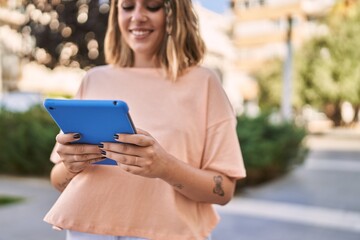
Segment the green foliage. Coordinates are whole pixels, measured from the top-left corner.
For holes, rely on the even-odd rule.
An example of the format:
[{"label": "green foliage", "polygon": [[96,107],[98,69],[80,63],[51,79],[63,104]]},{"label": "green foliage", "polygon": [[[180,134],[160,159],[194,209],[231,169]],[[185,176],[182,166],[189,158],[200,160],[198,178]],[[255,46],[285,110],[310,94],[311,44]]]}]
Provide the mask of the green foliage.
[{"label": "green foliage", "polygon": [[279,59],[275,59],[270,61],[261,69],[255,74],[255,78],[258,80],[260,92],[259,99],[259,104],[261,109],[266,110],[270,110],[274,108],[279,108],[280,104],[282,89],[281,79],[282,73],[282,68],[283,62]]},{"label": "green foliage", "polygon": [[[355,1],[350,10],[345,14],[342,10],[340,13],[334,10],[322,23],[327,26],[327,30],[304,43],[301,48],[297,50],[294,58],[293,79],[293,107],[299,108],[307,104],[327,113],[330,118],[334,120],[335,124],[339,122],[340,103],[348,101],[356,107],[360,107],[360,66],[359,62],[360,56],[360,3]],[[264,66],[255,76],[259,83],[261,91],[259,100],[260,106],[264,109],[278,108],[281,100],[281,92],[283,64],[280,60],[273,60]],[[330,105],[333,111],[326,111]]]},{"label": "green foliage", "polygon": [[247,178],[243,180],[246,184],[257,184],[272,179],[285,173],[295,165],[303,162],[307,151],[303,144],[303,140],[307,134],[304,128],[296,126],[294,123],[287,122],[277,123],[270,123],[268,114],[263,114],[255,118],[251,118],[244,116],[238,117],[237,133],[238,135],[247,172]]},{"label": "green foliage", "polygon": [[42,107],[36,106],[26,112],[11,112],[4,110],[0,110],[0,135],[2,136],[0,140],[0,173],[5,174],[28,175],[47,176],[52,168],[52,164],[49,160],[50,154],[55,142],[55,137],[59,130],[56,125]]},{"label": "green foliage", "polygon": [[0,196],[0,206],[5,205],[11,204],[23,201],[24,199],[20,197],[9,196],[1,195]]}]

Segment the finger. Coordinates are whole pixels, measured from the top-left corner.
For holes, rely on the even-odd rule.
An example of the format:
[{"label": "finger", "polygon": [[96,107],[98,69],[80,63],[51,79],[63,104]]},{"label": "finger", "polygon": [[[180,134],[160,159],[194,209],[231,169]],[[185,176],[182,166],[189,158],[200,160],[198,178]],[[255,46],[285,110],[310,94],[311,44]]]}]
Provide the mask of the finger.
[{"label": "finger", "polygon": [[145,166],[145,159],[143,159],[137,156],[126,155],[120,154],[115,153],[108,151],[105,156],[121,164],[131,165],[134,166],[138,166],[140,167]]},{"label": "finger", "polygon": [[133,174],[138,174],[142,171],[141,167],[130,165],[123,164],[119,164],[119,167],[125,171]]},{"label": "finger", "polygon": [[88,166],[93,163],[95,163],[101,161],[105,159],[105,157],[98,157],[90,159],[89,159],[85,161],[73,161],[73,162],[65,160],[62,160],[63,163],[68,170],[73,173],[78,173],[82,171]]},{"label": "finger", "polygon": [[107,158],[103,156],[96,156],[96,157],[88,159],[78,160],[71,159],[66,160],[62,160],[66,165],[71,166],[69,165],[79,166],[83,166],[85,163],[85,165],[91,163],[102,161]]},{"label": "finger", "polygon": [[151,134],[144,130],[139,128],[136,128],[136,132],[139,134],[142,134],[146,136],[151,136]]},{"label": "finger", "polygon": [[84,170],[90,163],[90,161],[82,162],[70,162],[63,160],[65,161],[62,161],[65,166],[67,170],[73,173],[78,173]]},{"label": "finger", "polygon": [[118,153],[126,155],[139,156],[141,156],[143,151],[142,147],[136,145],[124,143],[103,143],[103,147],[102,149],[106,152],[111,152]]},{"label": "finger", "polygon": [[57,153],[60,155],[73,155],[92,154],[100,154],[101,152],[101,151],[98,146],[94,145],[84,144],[68,144],[66,145],[59,145],[57,149]]},{"label": "finger", "polygon": [[99,154],[83,154],[81,155],[72,155],[70,156],[74,159],[70,160],[70,162],[83,162],[90,161],[95,159],[99,159],[103,157],[103,155]]},{"label": "finger", "polygon": [[90,159],[89,162],[90,164],[102,161],[106,159],[106,157],[101,156],[103,157],[92,159]]},{"label": "finger", "polygon": [[149,136],[142,134],[118,134],[114,136],[117,142],[132,144],[139,146],[145,147],[153,145],[155,142],[155,140],[150,136]]},{"label": "finger", "polygon": [[63,133],[59,133],[56,137],[56,141],[61,144],[66,144],[76,141],[78,141],[81,137],[82,136],[78,133],[69,133],[65,134]]}]

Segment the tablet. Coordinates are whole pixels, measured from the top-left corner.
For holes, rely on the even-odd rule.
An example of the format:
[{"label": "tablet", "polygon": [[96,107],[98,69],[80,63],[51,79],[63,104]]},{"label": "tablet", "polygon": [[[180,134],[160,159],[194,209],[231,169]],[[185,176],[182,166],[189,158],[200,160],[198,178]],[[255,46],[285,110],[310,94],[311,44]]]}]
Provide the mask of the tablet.
[{"label": "tablet", "polygon": [[[81,143],[97,145],[102,142],[117,142],[114,138],[114,134],[119,133],[134,134],[136,131],[130,116],[128,105],[123,100],[96,100],[52,99],[45,99],[44,106],[62,132],[67,133],[81,133],[81,138],[77,141],[73,142],[73,144],[79,144]],[[109,159],[104,160],[94,164],[117,165],[116,161]]]}]

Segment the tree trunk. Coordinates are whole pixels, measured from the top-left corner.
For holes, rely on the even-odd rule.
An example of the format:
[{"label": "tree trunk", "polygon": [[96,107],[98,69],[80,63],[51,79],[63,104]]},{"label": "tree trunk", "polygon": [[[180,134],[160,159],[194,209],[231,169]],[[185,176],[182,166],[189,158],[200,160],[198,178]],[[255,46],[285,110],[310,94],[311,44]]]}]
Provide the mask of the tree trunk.
[{"label": "tree trunk", "polygon": [[325,109],[325,113],[328,118],[333,121],[335,127],[340,126],[342,122],[341,113],[341,107],[339,102],[335,102],[337,103],[330,103],[326,104]]},{"label": "tree trunk", "polygon": [[360,109],[360,105],[356,105],[354,108],[355,112],[355,115],[353,121],[355,123],[360,122],[360,118],[359,113]]}]

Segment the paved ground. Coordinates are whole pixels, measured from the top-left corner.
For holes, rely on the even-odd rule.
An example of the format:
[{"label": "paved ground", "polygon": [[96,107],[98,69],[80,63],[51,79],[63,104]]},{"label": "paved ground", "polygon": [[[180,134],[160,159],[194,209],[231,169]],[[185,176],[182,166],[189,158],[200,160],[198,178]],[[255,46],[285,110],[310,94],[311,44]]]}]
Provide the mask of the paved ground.
[{"label": "paved ground", "polygon": [[[297,168],[282,178],[262,186],[254,188],[247,188],[229,204],[223,207],[217,207],[222,220],[213,233],[214,240],[337,240],[360,240],[360,130],[337,129],[324,135],[312,136],[308,139],[307,143],[311,150],[307,160],[303,166]],[[48,181],[43,179],[16,178],[12,177],[0,176],[0,194],[23,196],[27,199],[22,203],[0,208],[0,240],[64,240],[65,232],[57,232],[52,229],[41,219],[59,195],[53,190]]]},{"label": "paved ground", "polygon": [[313,136],[308,139],[307,143],[311,151],[304,165],[294,170],[284,177],[260,187],[245,189],[244,193],[224,207],[218,207],[222,217],[222,221],[217,228],[214,234],[215,240],[305,240],[360,240],[360,130],[350,130],[338,129],[325,135]]},{"label": "paved ground", "polygon": [[0,179],[0,194],[15,196],[21,196],[25,197],[25,201],[22,203],[10,205],[11,206],[0,207],[0,240],[64,240],[64,233],[52,230],[49,225],[42,221],[43,217],[50,206],[54,203],[58,196],[57,192],[53,190],[48,181],[43,179],[23,178],[6,177],[2,176]]}]

